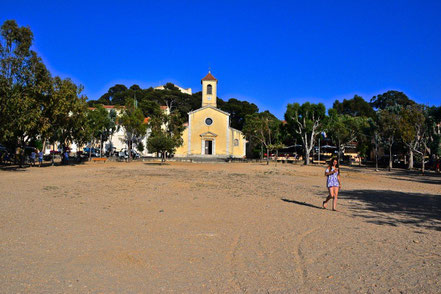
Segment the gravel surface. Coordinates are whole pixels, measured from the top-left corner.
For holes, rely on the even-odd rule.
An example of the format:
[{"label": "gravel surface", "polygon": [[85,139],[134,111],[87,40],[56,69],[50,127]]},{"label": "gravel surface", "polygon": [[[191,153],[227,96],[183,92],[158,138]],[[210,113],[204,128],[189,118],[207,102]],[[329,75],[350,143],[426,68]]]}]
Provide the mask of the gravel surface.
[{"label": "gravel surface", "polygon": [[363,168],[342,168],[342,183],[337,212],[321,209],[321,204],[327,194],[323,167],[309,167],[287,164],[274,165],[237,163],[231,164],[172,163],[165,165],[150,163],[113,163],[109,162],[15,170],[0,170],[0,293],[9,293],[441,293],[441,177],[433,174],[424,176],[403,171],[377,172]]}]

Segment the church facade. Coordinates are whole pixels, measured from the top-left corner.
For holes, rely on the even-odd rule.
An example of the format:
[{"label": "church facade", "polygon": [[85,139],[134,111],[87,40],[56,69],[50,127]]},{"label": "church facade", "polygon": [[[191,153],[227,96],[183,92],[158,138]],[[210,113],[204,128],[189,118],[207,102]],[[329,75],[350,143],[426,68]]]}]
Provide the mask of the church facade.
[{"label": "church facade", "polygon": [[230,127],[230,114],[217,108],[217,80],[210,72],[201,80],[202,88],[202,107],[198,109],[188,113],[188,124],[183,133],[183,145],[176,150],[175,157],[189,157],[222,158],[244,158],[246,154],[246,139],[242,132]]}]

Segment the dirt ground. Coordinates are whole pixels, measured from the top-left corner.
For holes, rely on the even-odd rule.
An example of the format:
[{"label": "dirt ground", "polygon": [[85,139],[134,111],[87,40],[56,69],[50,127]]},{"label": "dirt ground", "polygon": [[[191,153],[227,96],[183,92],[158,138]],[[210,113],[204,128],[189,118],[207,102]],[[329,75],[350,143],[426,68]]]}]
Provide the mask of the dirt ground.
[{"label": "dirt ground", "polygon": [[434,174],[423,176],[402,171],[378,172],[364,168],[342,168],[342,187],[338,204],[339,212],[321,209],[321,203],[326,196],[324,168],[285,164],[276,166],[253,163],[216,164],[176,163],[161,165],[150,163],[112,163],[108,162],[69,166],[30,168],[22,170],[0,170],[0,293],[441,293],[441,177]]}]

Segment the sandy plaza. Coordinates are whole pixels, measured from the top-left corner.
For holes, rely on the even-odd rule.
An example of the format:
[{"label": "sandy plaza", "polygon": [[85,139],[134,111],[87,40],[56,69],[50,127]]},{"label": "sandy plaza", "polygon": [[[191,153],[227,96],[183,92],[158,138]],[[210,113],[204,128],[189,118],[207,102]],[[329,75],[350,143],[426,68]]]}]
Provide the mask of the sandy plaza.
[{"label": "sandy plaza", "polygon": [[109,163],[46,167],[12,171],[0,170],[0,215],[1,219],[0,282],[3,293],[286,293],[438,293],[440,288],[441,262],[441,178],[435,175],[421,176],[402,171],[390,173],[355,167],[343,169],[339,213],[321,209],[321,202],[326,195],[323,167],[282,164],[277,166],[254,163],[220,164],[172,163],[163,166],[154,163]]}]

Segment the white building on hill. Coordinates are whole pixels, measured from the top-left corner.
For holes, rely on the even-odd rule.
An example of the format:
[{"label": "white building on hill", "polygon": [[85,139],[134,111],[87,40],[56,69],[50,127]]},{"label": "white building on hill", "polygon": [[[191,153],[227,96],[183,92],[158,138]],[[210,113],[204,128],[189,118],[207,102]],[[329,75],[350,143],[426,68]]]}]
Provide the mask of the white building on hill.
[{"label": "white building on hill", "polygon": [[[185,89],[177,85],[173,85],[180,90],[180,92],[187,94],[192,95],[192,89],[190,88]],[[161,85],[161,86],[156,87],[153,89],[158,90],[163,90],[165,89],[165,85]]]}]

